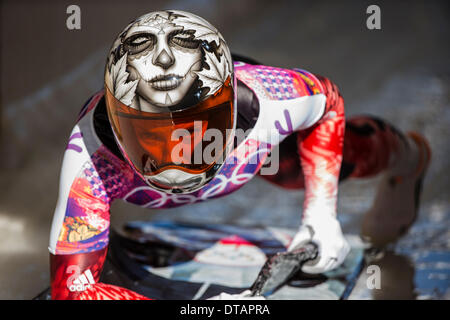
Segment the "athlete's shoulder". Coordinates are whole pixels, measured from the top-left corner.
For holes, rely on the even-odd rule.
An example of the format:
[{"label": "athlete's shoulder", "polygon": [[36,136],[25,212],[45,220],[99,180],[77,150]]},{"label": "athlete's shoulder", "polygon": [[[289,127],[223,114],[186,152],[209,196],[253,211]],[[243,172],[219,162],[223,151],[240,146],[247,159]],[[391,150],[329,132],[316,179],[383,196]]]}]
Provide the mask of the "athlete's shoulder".
[{"label": "athlete's shoulder", "polygon": [[77,121],[78,122],[82,119],[88,114],[92,112],[99,103],[104,96],[104,90],[102,89],[91,96],[85,103],[81,109],[78,116]]},{"label": "athlete's shoulder", "polygon": [[102,89],[90,97],[86,102],[79,113],[75,128],[79,130],[79,136],[83,138],[83,140],[87,147],[89,154],[91,155],[101,148],[108,150],[119,159],[123,161],[123,157],[115,141],[114,137],[108,117],[106,107],[104,92]]},{"label": "athlete's shoulder", "polygon": [[253,90],[260,99],[277,100],[285,100],[320,94],[323,94],[324,90],[321,83],[317,77],[312,73],[302,69],[288,69],[262,65],[254,65],[236,61],[234,65],[237,79],[243,82]]}]

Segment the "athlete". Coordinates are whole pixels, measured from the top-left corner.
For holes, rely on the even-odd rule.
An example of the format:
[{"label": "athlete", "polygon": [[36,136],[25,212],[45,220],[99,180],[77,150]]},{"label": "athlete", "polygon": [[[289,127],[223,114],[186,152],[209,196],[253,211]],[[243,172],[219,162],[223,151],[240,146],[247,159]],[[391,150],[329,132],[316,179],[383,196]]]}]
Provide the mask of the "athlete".
[{"label": "athlete", "polygon": [[291,250],[311,240],[319,247],[319,257],[301,268],[306,273],[321,273],[337,268],[344,260],[350,249],[336,217],[338,182],[346,178],[360,178],[383,174],[373,206],[365,216],[362,227],[362,236],[376,246],[382,246],[395,240],[406,232],[415,219],[421,184],[432,155],[426,139],[416,133],[403,134],[383,120],[368,116],[355,117],[345,120],[344,101],[336,85],[326,78],[301,69],[285,69],[257,64],[248,59],[232,58],[223,36],[207,21],[190,13],[172,10],[149,13],[140,17],[125,28],[113,43],[106,64],[104,89],[91,97],[83,108],[69,139],[62,166],[59,195],[53,220],[49,246],[51,261],[51,287],[53,299],[150,299],[127,289],[99,282],[108,244],[110,205],[117,198],[147,208],[169,208],[221,197],[237,190],[256,175],[283,188],[305,190],[301,226],[287,249]]}]

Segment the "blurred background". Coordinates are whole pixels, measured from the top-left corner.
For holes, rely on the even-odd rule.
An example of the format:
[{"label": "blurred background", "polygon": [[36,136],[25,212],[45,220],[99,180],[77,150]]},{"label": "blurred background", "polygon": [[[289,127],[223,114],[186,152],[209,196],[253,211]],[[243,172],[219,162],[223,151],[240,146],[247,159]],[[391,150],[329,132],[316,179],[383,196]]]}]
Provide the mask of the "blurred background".
[{"label": "blurred background", "polygon": [[[219,29],[233,52],[249,56],[267,65],[290,68],[299,67],[328,77],[338,85],[345,99],[347,116],[363,113],[370,113],[386,119],[402,130],[417,130],[430,139],[434,158],[425,182],[419,219],[407,235],[388,250],[379,262],[382,272],[382,290],[366,290],[362,276],[351,298],[358,299],[450,299],[450,205],[449,194],[450,146],[448,139],[450,132],[450,10],[448,1],[232,1],[207,0],[184,1],[80,1],[3,1],[1,7],[0,202],[0,299],[31,299],[49,285],[48,242],[50,227],[57,196],[59,173],[66,142],[79,111],[87,99],[102,87],[103,70],[107,52],[115,36],[134,18],[148,12],[163,9],[179,9],[192,12],[205,18]],[[144,210],[118,201],[112,208],[112,224],[118,227],[125,221],[132,219],[151,219],[247,225],[297,226],[300,222],[303,193],[281,190],[256,177],[234,195],[211,202],[162,211]],[[346,181],[340,186],[339,217],[346,232],[358,234],[361,216],[370,207],[377,178]],[[371,3],[381,7],[381,30],[367,30],[366,25],[366,9]],[[76,3],[81,9],[81,30],[68,30],[66,26],[66,7]]]}]

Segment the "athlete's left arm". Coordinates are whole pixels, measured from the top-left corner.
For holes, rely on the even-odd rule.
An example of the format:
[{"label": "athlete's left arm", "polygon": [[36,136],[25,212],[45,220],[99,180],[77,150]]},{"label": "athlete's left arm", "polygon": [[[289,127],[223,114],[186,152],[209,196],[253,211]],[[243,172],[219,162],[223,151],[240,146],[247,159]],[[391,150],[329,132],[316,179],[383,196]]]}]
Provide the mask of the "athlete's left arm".
[{"label": "athlete's left arm", "polygon": [[308,273],[322,273],[338,267],[344,260],[350,250],[350,247],[344,236],[339,222],[336,218],[337,200],[339,176],[341,167],[345,123],[343,99],[335,85],[327,79],[319,76],[318,78],[321,84],[326,100],[325,111],[320,120],[310,127],[297,133],[297,145],[304,178],[305,196],[303,207],[302,223],[289,248],[291,250],[306,241],[311,241],[317,244],[319,248],[319,256],[314,262],[303,266],[302,271]]},{"label": "athlete's left arm", "polygon": [[303,206],[303,219],[306,220],[319,218],[323,215],[336,215],[337,197],[339,176],[342,160],[342,152],[343,146],[345,125],[344,106],[344,101],[336,85],[326,78],[321,76],[316,76],[323,88],[323,93],[326,97],[326,103],[324,113],[320,120],[311,127],[297,133],[297,142],[304,179],[305,187],[305,198]]}]

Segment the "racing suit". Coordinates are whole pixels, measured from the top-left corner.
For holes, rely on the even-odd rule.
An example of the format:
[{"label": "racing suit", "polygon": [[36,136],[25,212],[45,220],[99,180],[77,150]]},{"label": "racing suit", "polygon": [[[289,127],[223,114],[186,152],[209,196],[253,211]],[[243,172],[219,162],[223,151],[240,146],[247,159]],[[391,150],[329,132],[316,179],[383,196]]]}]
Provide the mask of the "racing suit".
[{"label": "racing suit", "polygon": [[[305,198],[303,206],[303,222],[320,224],[335,220],[338,188],[339,181],[348,177],[364,177],[376,174],[388,166],[392,152],[402,140],[401,134],[381,120],[369,117],[356,117],[346,121],[344,114],[344,101],[336,85],[326,78],[300,69],[285,69],[259,65],[254,65],[235,61],[235,75],[237,79],[237,128],[248,132],[246,138],[235,145],[217,176],[199,190],[188,194],[168,194],[151,188],[137,175],[124,159],[115,142],[108,120],[103,91],[98,92],[87,101],[69,138],[61,170],[59,194],[53,220],[49,247],[51,263],[51,287],[53,299],[147,299],[145,297],[126,289],[98,282],[106,255],[108,244],[110,205],[117,198],[143,207],[157,209],[170,208],[220,197],[236,191],[256,175],[284,188],[305,190]],[[263,172],[274,150],[278,150],[279,166],[275,170]]]}]

